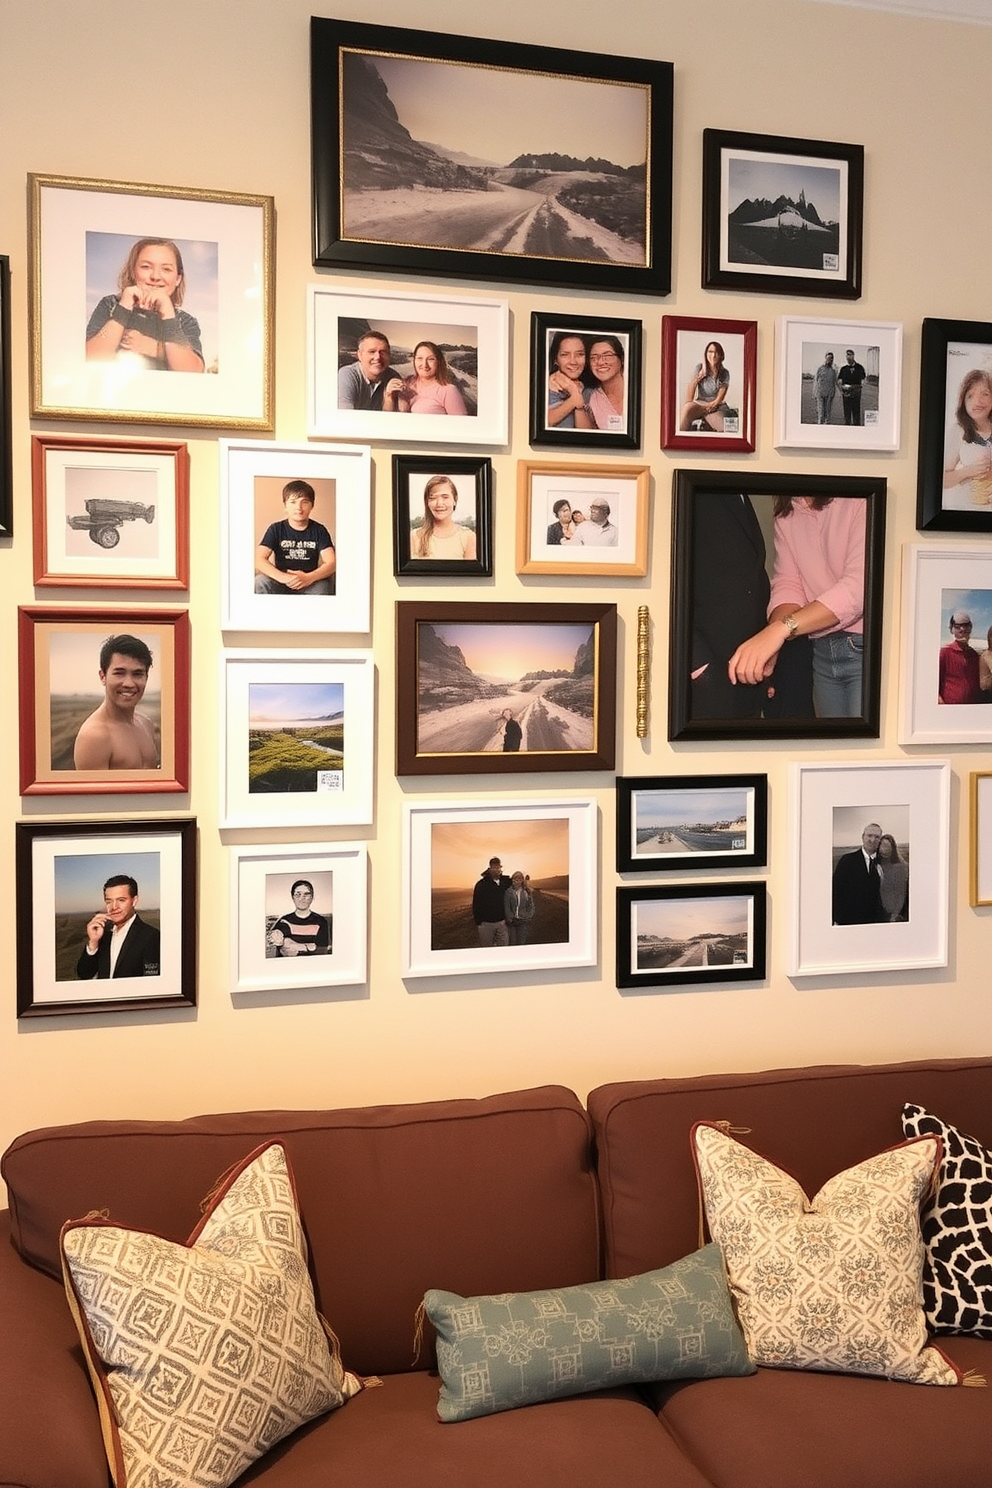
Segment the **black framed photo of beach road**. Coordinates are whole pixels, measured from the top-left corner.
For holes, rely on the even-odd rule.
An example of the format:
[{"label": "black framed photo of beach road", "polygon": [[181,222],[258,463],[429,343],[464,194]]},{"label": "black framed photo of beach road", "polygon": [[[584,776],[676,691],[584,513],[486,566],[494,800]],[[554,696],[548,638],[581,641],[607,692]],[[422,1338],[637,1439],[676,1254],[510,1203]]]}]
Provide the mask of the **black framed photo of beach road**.
[{"label": "black framed photo of beach road", "polygon": [[641,442],[641,362],[642,322],[610,317],[574,316],[533,312],[531,318],[530,384],[530,443],[535,446],[586,448],[638,449]]},{"label": "black framed photo of beach road", "polygon": [[811,295],[855,299],[861,296],[863,211],[864,149],[861,145],[708,129],[703,134],[702,287],[791,295]]},{"label": "black framed photo of beach road", "polygon": [[[882,478],[725,471],[675,471],[673,511],[673,576],[670,617],[669,736],[670,740],[721,739],[879,737],[880,681],[886,479]],[[775,669],[761,683],[730,682],[729,663],[739,647],[765,630],[769,613],[779,605],[801,608],[823,594],[839,625],[809,637],[770,629],[768,637],[780,643],[771,659]],[[829,541],[835,560],[818,568],[807,555]]]},{"label": "black framed photo of beach road", "polygon": [[405,601],[397,604],[397,775],[482,774],[493,777],[528,772],[612,770],[615,762],[617,609],[613,604],[499,603],[460,603]]},{"label": "black framed photo of beach road", "polygon": [[616,894],[616,984],[618,988],[661,987],[763,980],[766,966],[766,885],[760,881],[742,882],[618,887]]},{"label": "black framed photo of beach road", "polygon": [[417,456],[393,454],[392,469],[394,575],[426,579],[447,575],[460,578],[489,577],[493,571],[492,461],[489,457],[433,455]]},{"label": "black framed photo of beach road", "polygon": [[372,269],[666,295],[671,287],[673,64],[314,17],[311,21],[313,260],[315,267]]},{"label": "black framed photo of beach road", "polygon": [[945,531],[992,532],[992,322],[928,319],[923,320],[922,335],[917,504],[916,526],[920,531]]},{"label": "black framed photo of beach road", "polygon": [[671,871],[692,872],[698,869],[761,867],[767,863],[767,778],[766,774],[647,777],[617,777],[616,866],[619,873]]}]

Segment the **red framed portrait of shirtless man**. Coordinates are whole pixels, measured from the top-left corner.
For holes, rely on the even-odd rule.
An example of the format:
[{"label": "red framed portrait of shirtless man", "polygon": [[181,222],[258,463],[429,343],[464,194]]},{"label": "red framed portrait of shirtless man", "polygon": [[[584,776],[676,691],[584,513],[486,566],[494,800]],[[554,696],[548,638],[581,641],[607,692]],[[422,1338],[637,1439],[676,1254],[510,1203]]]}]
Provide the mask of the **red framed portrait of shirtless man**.
[{"label": "red framed portrait of shirtless man", "polygon": [[74,609],[67,607],[22,607],[19,611],[20,790],[23,795],[185,792],[189,785],[189,618],[185,610],[145,609]]}]

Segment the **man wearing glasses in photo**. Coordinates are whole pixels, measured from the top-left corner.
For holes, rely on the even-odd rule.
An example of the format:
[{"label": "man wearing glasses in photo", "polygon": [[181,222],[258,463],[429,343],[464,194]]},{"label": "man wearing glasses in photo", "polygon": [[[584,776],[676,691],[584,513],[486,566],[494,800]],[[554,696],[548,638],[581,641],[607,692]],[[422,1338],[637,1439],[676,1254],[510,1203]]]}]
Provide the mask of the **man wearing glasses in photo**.
[{"label": "man wearing glasses in photo", "polygon": [[973,624],[969,613],[956,611],[951,615],[949,624],[952,640],[940,649],[939,660],[938,702],[942,704],[965,704],[980,703],[982,699],[979,678],[979,653],[970,645]]}]

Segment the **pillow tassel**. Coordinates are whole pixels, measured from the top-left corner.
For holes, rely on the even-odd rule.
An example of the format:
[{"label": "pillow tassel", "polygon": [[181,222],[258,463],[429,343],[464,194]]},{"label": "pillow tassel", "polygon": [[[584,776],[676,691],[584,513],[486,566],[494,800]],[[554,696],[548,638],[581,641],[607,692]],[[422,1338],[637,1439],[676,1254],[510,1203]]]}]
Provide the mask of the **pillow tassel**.
[{"label": "pillow tassel", "polygon": [[415,1312],[415,1322],[414,1351],[411,1368],[415,1368],[419,1362],[423,1344],[423,1337],[426,1314],[425,1302],[422,1300]]},{"label": "pillow tassel", "polygon": [[974,1370],[968,1370],[962,1376],[960,1382],[962,1386],[968,1387],[987,1388],[987,1380],[985,1376],[980,1374]]}]

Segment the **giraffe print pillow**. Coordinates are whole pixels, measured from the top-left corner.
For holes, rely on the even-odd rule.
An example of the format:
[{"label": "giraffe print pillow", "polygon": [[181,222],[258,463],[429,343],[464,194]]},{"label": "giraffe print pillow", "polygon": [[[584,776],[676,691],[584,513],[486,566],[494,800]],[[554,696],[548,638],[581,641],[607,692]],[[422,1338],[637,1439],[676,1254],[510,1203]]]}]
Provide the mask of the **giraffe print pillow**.
[{"label": "giraffe print pillow", "polygon": [[992,1339],[992,1154],[974,1138],[959,1131],[917,1105],[904,1105],[901,1122],[906,1137],[937,1135],[943,1139],[944,1153],[933,1197],[924,1209],[922,1228],[926,1251],[923,1279],[925,1311],[929,1325],[937,1332],[972,1335]]}]

